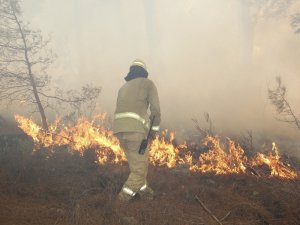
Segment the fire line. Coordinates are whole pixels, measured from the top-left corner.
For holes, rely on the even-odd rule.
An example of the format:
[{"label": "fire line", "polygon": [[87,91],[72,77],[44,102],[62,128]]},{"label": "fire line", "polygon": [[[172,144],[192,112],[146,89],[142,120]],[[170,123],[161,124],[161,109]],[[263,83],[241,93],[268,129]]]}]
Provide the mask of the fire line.
[{"label": "fire line", "polygon": [[[208,151],[200,154],[199,158],[196,160],[186,144],[180,145],[175,147],[172,143],[174,139],[174,133],[170,133],[170,140],[166,139],[166,132],[163,132],[162,137],[156,137],[149,148],[150,152],[150,163],[155,166],[164,166],[170,168],[174,168],[180,165],[187,167],[190,171],[194,172],[205,173],[209,172],[217,174],[244,174],[250,171],[258,176],[254,169],[264,165],[269,168],[271,177],[278,177],[286,179],[297,179],[298,173],[290,165],[283,163],[280,159],[279,152],[274,142],[270,152],[266,154],[258,153],[252,158],[248,158],[240,145],[229,139],[228,140],[228,150],[225,150],[219,138],[212,136],[205,137],[203,141],[204,145],[210,146]],[[97,116],[91,121],[82,117],[73,125],[64,125],[58,118],[54,123],[50,125],[48,131],[44,132],[42,128],[30,119],[19,115],[14,115],[18,125],[26,134],[32,138],[37,148],[42,146],[45,147],[51,147],[67,145],[72,151],[76,151],[83,155],[84,151],[89,148],[95,149],[99,164],[108,164],[106,163],[121,164],[126,161],[124,153],[120,147],[118,141],[113,135],[111,131],[105,128],[101,122],[99,126],[96,122],[105,120],[105,113]]]}]

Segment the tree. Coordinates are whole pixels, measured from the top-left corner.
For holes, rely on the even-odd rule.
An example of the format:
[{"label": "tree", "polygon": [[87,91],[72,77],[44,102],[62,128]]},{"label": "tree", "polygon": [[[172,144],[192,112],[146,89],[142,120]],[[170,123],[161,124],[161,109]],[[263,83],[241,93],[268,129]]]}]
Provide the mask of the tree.
[{"label": "tree", "polygon": [[20,6],[18,0],[0,0],[0,78],[0,101],[6,101],[9,105],[18,102],[28,103],[35,106],[41,117],[43,127],[46,131],[48,127],[45,111],[46,108],[55,108],[55,103],[60,102],[68,103],[72,106],[78,108],[82,104],[86,102],[97,98],[100,92],[100,88],[94,88],[90,86],[83,87],[81,93],[74,91],[63,92],[60,88],[54,88],[50,86],[51,82],[51,78],[47,73],[47,69],[53,61],[54,55],[49,47],[50,39],[44,39],[40,30],[34,30],[30,28],[28,23],[23,22]]},{"label": "tree", "polygon": [[38,92],[48,86],[50,80],[48,76],[44,74],[36,76],[34,72],[34,67],[40,66],[44,71],[51,62],[51,57],[48,55],[42,55],[40,50],[45,50],[48,43],[43,40],[41,33],[42,32],[30,30],[20,19],[20,7],[18,1],[8,0],[1,0],[0,18],[1,28],[0,46],[1,48],[1,64],[0,68],[1,78],[0,82],[1,92],[0,98],[9,100],[10,103],[17,100],[22,101],[29,101],[36,103],[42,119],[43,126],[46,130],[48,128],[44,108],[40,99]]},{"label": "tree", "polygon": [[248,1],[243,0],[239,0],[239,8],[241,20],[241,25],[242,37],[244,52],[243,56],[245,63],[249,63],[252,59],[254,38],[255,38],[255,27],[260,20],[267,19],[274,19],[279,18],[286,15],[289,8],[295,0],[246,0]]},{"label": "tree", "polygon": [[296,13],[295,15],[294,13],[291,17],[291,25],[294,30],[295,34],[300,34],[300,13]]},{"label": "tree", "polygon": [[276,78],[277,83],[277,87],[273,89],[268,89],[269,98],[272,104],[275,106],[276,110],[280,117],[279,120],[282,121],[289,123],[295,124],[300,131],[300,120],[296,115],[293,110],[288,101],[286,98],[286,88],[287,87],[283,86],[280,76]]}]

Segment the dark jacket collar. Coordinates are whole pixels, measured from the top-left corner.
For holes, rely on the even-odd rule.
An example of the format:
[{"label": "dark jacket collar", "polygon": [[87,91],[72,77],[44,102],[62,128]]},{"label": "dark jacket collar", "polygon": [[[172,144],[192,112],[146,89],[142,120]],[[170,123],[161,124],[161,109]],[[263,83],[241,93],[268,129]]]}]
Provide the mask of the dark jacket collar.
[{"label": "dark jacket collar", "polygon": [[129,81],[139,77],[147,78],[148,76],[148,72],[143,68],[139,66],[131,66],[130,69],[129,73],[127,75],[124,79],[127,81]]}]

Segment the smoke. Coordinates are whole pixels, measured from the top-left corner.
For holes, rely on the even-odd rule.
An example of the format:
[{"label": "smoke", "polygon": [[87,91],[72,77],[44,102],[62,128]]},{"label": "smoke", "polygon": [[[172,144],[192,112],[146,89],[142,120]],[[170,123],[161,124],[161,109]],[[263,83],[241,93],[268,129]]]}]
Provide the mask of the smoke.
[{"label": "smoke", "polygon": [[294,34],[289,24],[289,15],[300,10],[299,3],[295,2],[293,6],[286,9],[285,16],[271,17],[261,16],[262,11],[242,1],[194,0],[185,1],[177,0],[145,0],[117,1],[77,0],[42,0],[37,2],[32,0],[23,0],[24,18],[45,33],[51,33],[53,49],[59,55],[49,74],[53,76],[54,82],[68,88],[74,88],[86,83],[102,86],[103,90],[98,104],[103,111],[113,114],[118,89],[123,83],[130,64],[134,59],[139,58],[145,61],[149,70],[150,77],[157,85],[161,102],[163,127],[180,130],[192,128],[191,118],[203,119],[203,112],[209,112],[217,132],[242,132],[249,130],[297,138],[300,132],[287,125],[274,119],[275,111],[268,101],[267,89],[274,84],[276,76],[280,75],[288,90],[288,99],[296,112],[300,112],[299,97],[300,70],[299,57],[300,37]]}]

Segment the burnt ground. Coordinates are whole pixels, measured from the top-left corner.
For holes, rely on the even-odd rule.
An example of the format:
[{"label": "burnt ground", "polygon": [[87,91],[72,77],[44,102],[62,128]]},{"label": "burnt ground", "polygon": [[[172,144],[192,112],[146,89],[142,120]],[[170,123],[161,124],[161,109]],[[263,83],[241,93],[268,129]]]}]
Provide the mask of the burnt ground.
[{"label": "burnt ground", "polygon": [[[234,175],[218,176],[211,174],[197,174],[188,172],[185,168],[175,169],[159,168],[150,166],[148,180],[150,184],[156,193],[155,199],[149,202],[136,199],[125,206],[115,206],[114,201],[116,196],[128,174],[128,165],[99,165],[94,162],[93,149],[87,150],[84,156],[72,153],[65,147],[53,149],[42,149],[32,154],[33,143],[25,136],[18,137],[12,136],[0,138],[0,225],[33,225],[37,224],[46,225],[101,225],[137,224],[150,225],[184,225],[201,224],[212,225],[216,224],[241,225],[300,225],[300,180],[288,181],[275,178],[259,178],[252,175]],[[221,222],[219,223],[202,207],[196,196]],[[134,217],[137,223],[125,221],[123,216]]]}]

